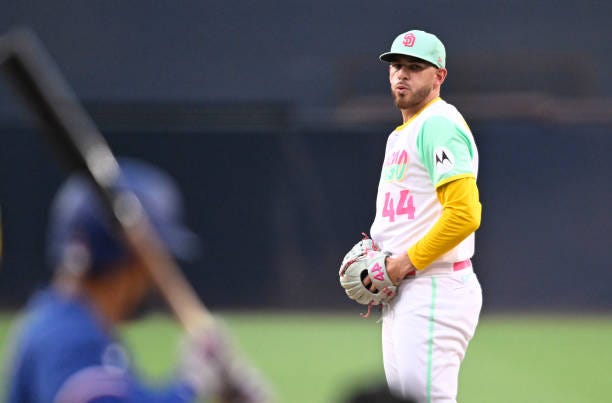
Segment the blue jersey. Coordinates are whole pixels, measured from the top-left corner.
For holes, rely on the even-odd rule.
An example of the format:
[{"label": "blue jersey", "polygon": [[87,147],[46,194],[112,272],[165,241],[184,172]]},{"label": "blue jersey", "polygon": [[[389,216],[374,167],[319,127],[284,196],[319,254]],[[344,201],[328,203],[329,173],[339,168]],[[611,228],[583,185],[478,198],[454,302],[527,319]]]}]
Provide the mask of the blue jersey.
[{"label": "blue jersey", "polygon": [[191,402],[196,399],[193,390],[185,384],[177,381],[161,389],[154,389],[144,384],[130,367],[128,355],[115,336],[104,327],[96,317],[93,310],[84,301],[65,297],[50,288],[36,295],[30,303],[16,339],[17,343],[12,351],[13,359],[8,370],[8,403],[69,403],[93,402],[97,403],[124,402]]}]

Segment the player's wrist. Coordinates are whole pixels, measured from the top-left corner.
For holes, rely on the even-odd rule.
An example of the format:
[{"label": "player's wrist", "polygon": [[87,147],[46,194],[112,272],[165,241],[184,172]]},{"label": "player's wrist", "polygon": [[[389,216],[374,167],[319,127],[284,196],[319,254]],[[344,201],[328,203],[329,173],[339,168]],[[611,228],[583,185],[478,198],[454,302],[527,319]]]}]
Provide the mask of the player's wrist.
[{"label": "player's wrist", "polygon": [[413,271],[419,271],[424,269],[427,265],[428,264],[423,264],[419,257],[417,249],[417,244],[415,244],[409,248],[406,252],[406,256],[407,256]]},{"label": "player's wrist", "polygon": [[389,276],[394,284],[397,285],[409,274],[415,270],[407,254],[403,254],[396,257],[388,257],[386,261],[386,265]]}]

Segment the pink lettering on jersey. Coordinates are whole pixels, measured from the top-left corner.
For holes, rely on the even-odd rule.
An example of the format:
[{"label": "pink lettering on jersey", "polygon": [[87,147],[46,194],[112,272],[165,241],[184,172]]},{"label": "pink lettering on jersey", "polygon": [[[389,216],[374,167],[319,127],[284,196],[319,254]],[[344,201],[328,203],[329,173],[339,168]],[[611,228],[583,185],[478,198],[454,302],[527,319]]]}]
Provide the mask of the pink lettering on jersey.
[{"label": "pink lettering on jersey", "polygon": [[372,274],[373,272],[373,278],[377,280],[378,281],[383,281],[384,279],[384,273],[382,268],[379,263],[376,263],[372,269],[371,270]]},{"label": "pink lettering on jersey", "polygon": [[407,47],[413,47],[414,44],[416,39],[415,35],[411,33],[409,33],[404,36],[403,45]]},{"label": "pink lettering on jersey", "polygon": [[398,182],[403,180],[405,176],[407,171],[408,161],[408,152],[405,150],[399,150],[394,152],[387,157],[384,163],[382,178],[384,182]]}]

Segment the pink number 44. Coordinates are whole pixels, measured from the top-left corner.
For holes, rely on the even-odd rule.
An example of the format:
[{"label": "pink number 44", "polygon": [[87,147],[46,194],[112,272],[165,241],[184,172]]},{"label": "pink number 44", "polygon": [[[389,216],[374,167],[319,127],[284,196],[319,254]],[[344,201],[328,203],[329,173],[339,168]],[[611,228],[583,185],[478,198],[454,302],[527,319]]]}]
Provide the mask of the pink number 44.
[{"label": "pink number 44", "polygon": [[396,216],[402,215],[406,214],[408,219],[414,219],[415,208],[413,201],[413,196],[411,195],[409,190],[401,190],[399,196],[399,200],[396,207],[394,204],[394,199],[388,191],[385,195],[385,200],[382,212],[382,217],[388,217],[391,222],[395,221]]}]

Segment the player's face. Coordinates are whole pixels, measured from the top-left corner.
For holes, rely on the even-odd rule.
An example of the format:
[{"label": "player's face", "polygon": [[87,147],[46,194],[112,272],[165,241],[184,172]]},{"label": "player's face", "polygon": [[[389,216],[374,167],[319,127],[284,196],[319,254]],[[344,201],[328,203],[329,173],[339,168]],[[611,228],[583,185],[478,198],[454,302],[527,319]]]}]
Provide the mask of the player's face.
[{"label": "player's face", "polygon": [[121,273],[121,279],[117,280],[115,290],[115,298],[121,298],[123,311],[121,320],[130,320],[134,319],[145,311],[145,304],[149,303],[148,297],[152,289],[152,281],[147,271],[141,263],[130,260],[126,267],[122,268]]},{"label": "player's face", "polygon": [[418,109],[435,97],[439,96],[440,87],[446,75],[446,69],[439,69],[434,66],[419,59],[409,57],[399,56],[389,64],[389,77],[392,95],[396,105],[400,109],[405,110]]}]

